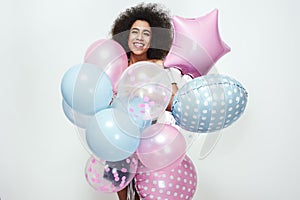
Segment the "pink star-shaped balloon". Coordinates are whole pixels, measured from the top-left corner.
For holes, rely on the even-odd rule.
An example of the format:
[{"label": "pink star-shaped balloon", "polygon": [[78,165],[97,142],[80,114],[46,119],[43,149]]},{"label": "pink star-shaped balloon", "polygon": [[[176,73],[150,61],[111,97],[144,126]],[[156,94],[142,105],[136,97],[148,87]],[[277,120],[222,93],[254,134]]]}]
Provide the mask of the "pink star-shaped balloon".
[{"label": "pink star-shaped balloon", "polygon": [[177,16],[173,16],[172,19],[174,30],[174,37],[172,45],[170,50],[164,61],[164,65],[167,67],[172,67],[177,68],[181,70],[182,74],[187,74],[193,77],[193,78],[207,74],[216,61],[220,58],[225,54],[230,51],[230,47],[229,47],[221,40],[218,28],[218,10],[216,9],[206,15],[196,18],[185,18]]}]

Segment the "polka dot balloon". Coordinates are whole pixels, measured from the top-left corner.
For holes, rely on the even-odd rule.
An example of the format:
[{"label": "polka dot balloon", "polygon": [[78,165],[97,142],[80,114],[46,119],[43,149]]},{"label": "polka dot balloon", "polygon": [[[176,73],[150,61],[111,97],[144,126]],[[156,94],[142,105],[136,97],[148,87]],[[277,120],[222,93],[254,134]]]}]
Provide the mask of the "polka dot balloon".
[{"label": "polka dot balloon", "polygon": [[186,130],[193,132],[203,133],[217,131],[229,126],[239,118],[244,111],[247,103],[248,94],[242,85],[234,79],[228,76],[217,74],[210,74],[196,78],[184,85],[175,95],[172,105],[172,115],[174,116],[177,125]]},{"label": "polka dot balloon", "polygon": [[122,75],[119,82],[117,87],[118,91],[117,98],[127,110],[129,115],[133,118],[140,120],[146,120],[155,119],[159,117],[165,110],[168,104],[171,97],[172,92],[172,88],[171,81],[168,76],[167,72],[160,65],[150,62],[146,61],[142,61],[134,64],[127,68]]},{"label": "polka dot balloon", "polygon": [[197,184],[197,176],[195,167],[189,157],[185,156],[182,162],[178,166],[171,169],[151,171],[144,172],[142,165],[139,165],[137,173],[135,178],[136,182],[136,188],[138,193],[143,200],[180,200],[184,199],[187,200],[191,200],[194,196]]},{"label": "polka dot balloon", "polygon": [[91,187],[98,191],[107,192],[116,192],[121,190],[127,186],[131,182],[135,175],[137,168],[138,161],[134,154],[133,156],[123,160],[115,162],[110,162],[102,160],[98,160],[92,157],[87,161],[85,171],[85,176],[87,181]]}]

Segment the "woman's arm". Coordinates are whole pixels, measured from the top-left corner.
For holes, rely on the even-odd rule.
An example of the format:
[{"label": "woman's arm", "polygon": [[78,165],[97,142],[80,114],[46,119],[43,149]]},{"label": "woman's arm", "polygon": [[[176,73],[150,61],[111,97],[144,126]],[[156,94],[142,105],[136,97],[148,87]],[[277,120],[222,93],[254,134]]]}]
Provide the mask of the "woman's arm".
[{"label": "woman's arm", "polygon": [[171,111],[172,106],[172,102],[175,95],[178,90],[178,87],[176,83],[174,83],[176,82],[172,83],[172,94],[168,105],[166,110],[169,111]]}]

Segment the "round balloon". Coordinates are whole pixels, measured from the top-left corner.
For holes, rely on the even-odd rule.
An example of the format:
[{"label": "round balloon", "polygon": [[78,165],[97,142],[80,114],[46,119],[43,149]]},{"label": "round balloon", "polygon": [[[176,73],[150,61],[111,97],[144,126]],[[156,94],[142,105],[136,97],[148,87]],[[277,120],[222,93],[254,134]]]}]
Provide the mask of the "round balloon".
[{"label": "round balloon", "polygon": [[65,116],[69,119],[70,123],[71,122],[75,125],[81,128],[85,129],[93,116],[94,115],[90,115],[84,114],[72,109],[65,101],[64,99],[62,102],[62,105]]},{"label": "round balloon", "polygon": [[85,171],[85,176],[87,181],[91,187],[98,191],[105,192],[116,192],[121,190],[125,188],[133,179],[136,173],[137,168],[138,164],[138,161],[135,155],[133,155],[121,161],[111,162],[102,160],[98,160],[94,157],[90,157],[86,164]]},{"label": "round balloon", "polygon": [[144,129],[141,135],[141,141],[139,146],[136,152],[141,162],[148,168],[153,170],[164,168],[177,163],[177,164],[181,162],[185,154],[186,148],[186,144],[185,140],[183,136],[177,129],[170,125],[157,123]]},{"label": "round balloon", "polygon": [[120,128],[117,121],[116,121],[114,113],[113,108],[108,108],[98,112],[91,120],[86,130],[86,137],[87,143],[90,149],[94,156],[107,161],[118,161],[126,158],[133,154],[137,149],[140,142],[140,138],[139,137],[140,131],[138,128],[133,132],[129,134]]},{"label": "round balloon", "polygon": [[132,117],[144,120],[155,119],[162,114],[165,110],[170,100],[172,92],[172,85],[167,73],[160,65],[150,62],[145,61],[141,61],[134,64],[129,67],[123,74],[118,84],[118,92],[117,97],[121,102],[125,108],[127,108],[128,112]]},{"label": "round balloon", "polygon": [[177,125],[186,130],[193,132],[197,132],[201,133],[217,131],[229,126],[241,116],[246,107],[248,94],[240,82],[228,76],[217,74],[209,74],[194,79],[178,90],[173,100],[172,107],[172,115],[174,116]]},{"label": "round balloon", "polygon": [[102,39],[96,41],[88,47],[84,57],[84,62],[94,64],[98,66],[105,71],[111,80],[113,86],[114,92],[116,89],[116,85],[124,70],[127,68],[128,64],[128,59],[125,51],[121,45],[117,42],[111,39]]},{"label": "round balloon", "polygon": [[109,106],[113,96],[112,85],[110,80],[106,73],[101,69],[97,66],[92,64],[84,63],[85,64],[76,65],[70,68],[64,75],[61,84],[61,89],[63,97],[66,103],[73,109],[83,114],[92,115],[98,111]]},{"label": "round balloon", "polygon": [[140,171],[143,167],[143,165],[139,165],[135,178],[137,191],[140,197],[145,200],[162,199],[180,200],[185,199],[191,200],[195,194],[197,183],[197,175],[195,167],[189,157],[185,156],[181,163],[176,167],[170,170],[160,170],[148,172]]},{"label": "round balloon", "polygon": [[[152,124],[152,120],[149,120],[141,118],[134,117],[134,115],[126,108],[124,106],[121,102],[118,97],[113,100],[111,107],[113,107],[114,115],[115,122],[117,123],[119,128],[126,132],[126,133],[135,137],[137,137],[137,128],[139,133],[145,128],[150,126]],[[132,108],[133,107],[139,108],[137,104],[140,102],[136,101],[138,102],[130,102],[135,104],[131,104]],[[144,109],[142,108],[140,108],[140,109]]]}]

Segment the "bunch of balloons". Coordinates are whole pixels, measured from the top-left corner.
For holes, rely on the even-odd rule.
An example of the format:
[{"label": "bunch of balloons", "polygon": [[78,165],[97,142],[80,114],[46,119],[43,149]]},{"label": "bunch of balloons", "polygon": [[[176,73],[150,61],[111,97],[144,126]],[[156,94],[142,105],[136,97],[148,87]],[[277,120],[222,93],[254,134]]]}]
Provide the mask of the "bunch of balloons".
[{"label": "bunch of balloons", "polygon": [[67,118],[76,126],[85,130],[85,138],[91,158],[87,161],[85,172],[87,182],[96,190],[104,192],[116,192],[122,190],[134,179],[136,180],[136,188],[139,195],[144,199],[192,199],[196,190],[197,182],[196,168],[186,154],[187,142],[184,135],[178,128],[179,127],[195,134],[214,132],[229,126],[241,116],[245,109],[248,95],[241,83],[228,76],[216,74],[207,74],[216,61],[231,49],[219,37],[217,22],[217,9],[206,15],[195,19],[189,19],[176,16],[172,18],[174,27],[174,40],[170,51],[164,62],[165,68],[177,68],[184,74],[190,75],[193,79],[182,86],[177,92],[172,102],[172,113],[177,125],[173,124],[156,122],[165,111],[171,99],[172,93],[172,81],[169,77],[166,69],[159,65],[147,61],[138,62],[128,67],[128,59],[125,51],[116,41],[109,39],[104,39],[94,42],[87,50],[84,57],[84,63],[72,67],[64,74],[61,84],[61,90],[63,98],[62,107]]}]

